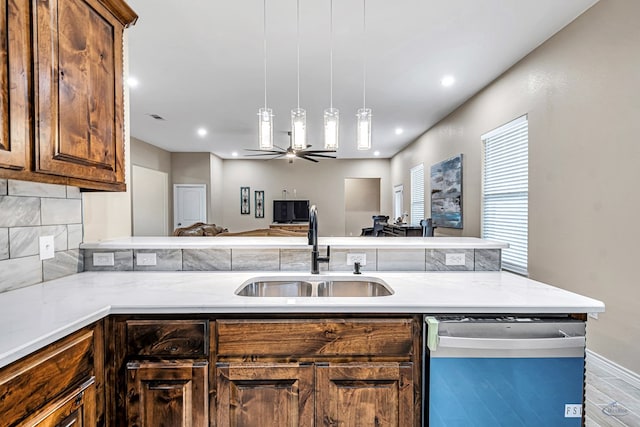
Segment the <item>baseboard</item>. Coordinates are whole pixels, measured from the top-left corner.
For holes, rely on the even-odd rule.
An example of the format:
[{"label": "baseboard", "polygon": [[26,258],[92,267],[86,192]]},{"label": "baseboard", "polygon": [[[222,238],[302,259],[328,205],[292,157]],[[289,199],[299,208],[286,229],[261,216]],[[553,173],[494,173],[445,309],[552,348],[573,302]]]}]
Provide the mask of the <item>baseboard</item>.
[{"label": "baseboard", "polygon": [[595,365],[609,372],[613,375],[622,379],[637,388],[640,388],[640,375],[615,363],[608,359],[594,352],[587,349],[586,354],[587,363]]}]

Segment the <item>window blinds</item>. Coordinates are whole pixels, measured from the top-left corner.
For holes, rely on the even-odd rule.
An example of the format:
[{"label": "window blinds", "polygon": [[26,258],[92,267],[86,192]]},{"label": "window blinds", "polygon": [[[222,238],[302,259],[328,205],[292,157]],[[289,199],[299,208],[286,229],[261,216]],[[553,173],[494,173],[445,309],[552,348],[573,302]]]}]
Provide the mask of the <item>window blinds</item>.
[{"label": "window blinds", "polygon": [[527,276],[528,270],[528,117],[523,116],[482,136],[484,147],[483,194],[482,221],[482,238],[503,241],[509,243],[510,247],[502,251],[502,268]]},{"label": "window blinds", "polygon": [[423,163],[414,167],[410,171],[411,197],[411,204],[410,221],[412,225],[419,225],[421,220],[424,219],[424,168]]}]

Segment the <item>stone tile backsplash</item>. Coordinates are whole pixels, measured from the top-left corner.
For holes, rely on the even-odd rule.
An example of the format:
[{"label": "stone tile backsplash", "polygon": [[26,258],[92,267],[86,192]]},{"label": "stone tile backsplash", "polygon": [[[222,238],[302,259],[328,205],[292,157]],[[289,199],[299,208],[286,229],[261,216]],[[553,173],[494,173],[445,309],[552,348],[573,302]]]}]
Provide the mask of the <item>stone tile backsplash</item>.
[{"label": "stone tile backsplash", "polygon": [[[77,187],[12,180],[0,179],[0,292],[19,288],[76,273],[84,270],[82,255],[79,247],[82,240],[82,206],[81,193]],[[54,236],[55,255],[52,259],[41,261],[39,257],[39,237],[48,235]]]},{"label": "stone tile backsplash", "polygon": [[[84,271],[292,271],[310,273],[311,249],[293,249],[205,248],[193,249],[146,249],[142,250],[122,249],[84,249]],[[331,251],[330,264],[320,263],[320,272],[333,271],[353,272],[353,265],[347,265],[347,257],[348,253],[366,255],[366,265],[361,268],[363,272],[376,271],[499,271],[501,267],[500,262],[501,249],[385,249],[340,248]],[[136,260],[139,253],[156,253],[156,266],[138,266]],[[114,262],[112,266],[94,266],[94,254],[113,256]],[[447,265],[447,254],[453,254],[461,265]],[[326,252],[326,247],[320,247],[320,252],[323,257]]]}]

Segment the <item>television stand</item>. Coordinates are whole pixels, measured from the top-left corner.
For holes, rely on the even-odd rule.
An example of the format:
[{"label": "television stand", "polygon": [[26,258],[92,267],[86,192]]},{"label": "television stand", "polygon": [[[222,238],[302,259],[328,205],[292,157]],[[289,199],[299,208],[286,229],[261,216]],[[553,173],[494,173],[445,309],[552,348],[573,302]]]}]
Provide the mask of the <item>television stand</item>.
[{"label": "television stand", "polygon": [[304,232],[308,231],[308,223],[306,222],[300,222],[296,223],[278,223],[270,224],[269,228],[274,229],[279,229],[291,231],[297,231]]}]

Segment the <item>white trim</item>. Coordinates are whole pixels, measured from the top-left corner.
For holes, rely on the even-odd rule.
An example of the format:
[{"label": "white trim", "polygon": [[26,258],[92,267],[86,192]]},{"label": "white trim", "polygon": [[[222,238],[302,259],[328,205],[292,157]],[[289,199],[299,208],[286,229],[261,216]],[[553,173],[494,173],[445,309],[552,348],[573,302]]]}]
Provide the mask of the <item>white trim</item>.
[{"label": "white trim", "polygon": [[588,349],[586,351],[586,359],[588,364],[595,365],[630,384],[636,388],[640,388],[640,375],[615,363],[608,359]]},{"label": "white trim", "polygon": [[481,136],[481,140],[485,140],[493,137],[499,134],[503,134],[512,128],[518,126],[524,122],[528,121],[528,115],[526,114],[519,117],[503,125],[499,126],[492,130],[486,133]]}]

